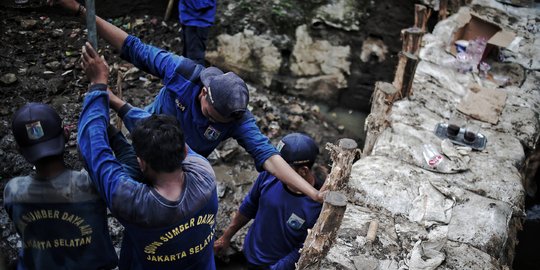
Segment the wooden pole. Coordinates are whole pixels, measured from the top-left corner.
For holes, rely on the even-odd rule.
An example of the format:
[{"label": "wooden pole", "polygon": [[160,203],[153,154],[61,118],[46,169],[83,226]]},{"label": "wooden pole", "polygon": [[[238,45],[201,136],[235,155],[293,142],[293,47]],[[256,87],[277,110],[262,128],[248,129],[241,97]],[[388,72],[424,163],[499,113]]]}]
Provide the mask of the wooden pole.
[{"label": "wooden pole", "polygon": [[[118,67],[117,72],[117,95],[121,100],[123,97],[123,88],[122,86],[124,75]],[[116,124],[116,126],[118,130],[122,130],[122,124],[123,126],[122,118],[118,116],[117,119],[118,120]]]},{"label": "wooden pole", "polygon": [[333,191],[332,191],[327,194],[320,214],[317,222],[309,233],[304,243],[304,247],[301,251],[301,256],[296,266],[296,269],[304,269],[313,268],[318,269],[322,258],[324,258],[327,254],[334,242],[345,212],[347,203],[347,198],[343,194]]},{"label": "wooden pole", "polygon": [[371,111],[366,120],[365,131],[366,129],[366,137],[363,149],[362,157],[370,155],[378,137],[389,125],[387,117],[390,112],[394,100],[398,92],[396,88],[392,84],[385,82],[379,82],[381,81],[375,83],[375,89],[372,96],[372,102]]},{"label": "wooden pole", "polygon": [[85,2],[86,14],[86,23],[88,34],[88,40],[96,52],[98,51],[97,35],[96,24],[95,4],[95,0],[86,0]]},{"label": "wooden pole", "polygon": [[172,9],[174,2],[174,0],[169,0],[168,3],[164,17],[164,21],[167,21],[169,19]]},{"label": "wooden pole", "polygon": [[321,212],[317,221],[313,228],[309,232],[301,252],[301,256],[297,264],[297,269],[305,269],[309,267],[319,266],[321,260],[326,256],[334,241],[342,221],[343,216],[347,205],[347,197],[336,191],[344,188],[348,182],[354,160],[361,152],[357,147],[357,143],[351,139],[344,138],[338,141],[338,146],[331,144],[327,144],[326,148],[330,151],[331,158],[333,162],[332,168],[321,190],[328,190]]},{"label": "wooden pole", "polygon": [[425,6],[420,4],[416,4],[415,7],[415,20],[414,27],[421,29],[424,33],[426,30],[426,25],[431,15],[431,9]]},{"label": "wooden pole", "polygon": [[329,150],[333,163],[332,168],[325,182],[321,188],[323,190],[335,191],[343,189],[348,182],[352,166],[352,164],[356,157],[361,155],[361,151],[357,148],[358,146],[356,142],[351,139],[345,138],[338,141],[338,146],[331,144],[326,144],[326,149]]},{"label": "wooden pole", "polygon": [[405,29],[404,28],[401,32],[402,42],[402,51],[416,55],[417,55],[421,46],[422,38],[424,34],[424,31],[419,28],[414,27]]},{"label": "wooden pole", "polygon": [[438,20],[441,21],[447,18],[448,14],[448,0],[440,0],[439,3],[439,13]]},{"label": "wooden pole", "polygon": [[400,52],[399,57],[398,65],[396,71],[395,77],[393,83],[394,87],[398,90],[398,98],[409,97],[407,96],[412,95],[412,85],[417,65],[419,61],[418,57],[410,53],[406,52]]}]

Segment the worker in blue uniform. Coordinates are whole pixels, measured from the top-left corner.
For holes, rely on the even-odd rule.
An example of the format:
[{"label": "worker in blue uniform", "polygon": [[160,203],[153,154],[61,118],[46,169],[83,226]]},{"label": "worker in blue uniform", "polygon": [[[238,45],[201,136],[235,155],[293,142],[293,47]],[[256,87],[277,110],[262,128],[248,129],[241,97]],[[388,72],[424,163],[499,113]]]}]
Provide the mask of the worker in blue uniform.
[{"label": "worker in blue uniform", "polygon": [[117,266],[118,260],[108,231],[106,205],[99,195],[86,170],[73,170],[67,167],[64,161],[65,144],[69,136],[68,130],[63,127],[62,120],[56,111],[48,105],[41,103],[28,103],[19,109],[13,116],[12,129],[15,141],[22,156],[35,167],[35,171],[29,175],[16,177],[10,180],[5,186],[3,204],[17,231],[21,238],[22,245],[17,262],[17,270],[34,269],[82,269],[86,270],[113,269]]},{"label": "worker in blue uniform", "polygon": [[[254,220],[244,240],[243,251],[249,265],[249,269],[271,269],[276,270],[295,269],[295,264],[299,258],[299,250],[302,246],[307,235],[307,230],[313,227],[320,213],[322,205],[310,199],[293,187],[284,184],[274,176],[266,172],[261,172],[250,191],[243,201],[231,222],[222,235],[214,244],[214,251],[220,252],[226,249],[230,244],[231,238],[252,219]],[[314,173],[311,169],[319,152],[317,145],[309,136],[299,133],[294,133],[286,136],[281,140],[278,146],[283,157],[310,185],[316,185],[316,178]]]},{"label": "worker in blue uniform", "polygon": [[[133,152],[125,147],[114,147],[110,145],[111,138],[118,138],[121,134],[109,134],[109,96],[107,92],[108,65],[87,42],[82,53],[83,67],[91,84],[84,100],[83,107],[78,125],[78,146],[87,170],[99,193],[112,213],[125,228],[120,256],[119,268],[132,270],[155,269],[216,269],[213,257],[213,243],[218,202],[214,172],[207,160],[189,149],[184,140],[184,134],[175,118],[168,115],[153,115],[139,121],[132,131]],[[141,171],[147,180],[147,184],[136,180],[117,158],[125,158],[126,151],[135,153]]]},{"label": "worker in blue uniform", "polygon": [[216,0],[180,0],[178,4],[179,16],[180,23],[182,26],[181,34],[182,32],[183,51],[182,55],[187,58],[191,59],[200,65],[204,65],[206,46],[210,28],[214,23],[216,11]]},{"label": "worker in blue uniform", "polygon": [[[144,110],[132,107],[109,91],[110,106],[121,115],[128,130],[132,130],[136,122],[153,114],[168,114],[176,117],[185,133],[186,141],[190,148],[201,155],[207,157],[223,140],[233,137],[254,158],[256,167],[258,171],[264,170],[275,176],[286,184],[295,188],[315,200],[323,201],[323,194],[310,185],[287,164],[271,144],[268,138],[261,133],[254,117],[248,109],[249,95],[246,85],[242,79],[232,72],[224,73],[216,67],[205,68],[188,59],[146,44],[115,26],[96,16],[96,24],[99,35],[120,52],[122,58],[132,63],[140,69],[162,78],[164,86],[156,97],[153,103]],[[66,9],[82,17],[86,17],[86,10],[74,0],[58,0],[57,2]]]}]

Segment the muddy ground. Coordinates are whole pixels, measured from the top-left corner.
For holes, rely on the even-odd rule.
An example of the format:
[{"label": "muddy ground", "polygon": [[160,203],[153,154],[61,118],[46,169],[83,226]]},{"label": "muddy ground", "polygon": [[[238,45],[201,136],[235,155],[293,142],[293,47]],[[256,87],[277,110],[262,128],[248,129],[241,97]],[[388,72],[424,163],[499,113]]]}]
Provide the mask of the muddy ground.
[{"label": "muddy ground", "polygon": [[[68,165],[75,169],[81,169],[81,164],[76,155],[76,143],[77,121],[81,108],[82,99],[88,84],[79,64],[80,50],[85,38],[84,29],[79,21],[48,9],[5,9],[0,10],[0,84],[0,193],[7,181],[14,176],[31,173],[32,167],[17,153],[10,129],[11,115],[26,102],[43,102],[52,105],[64,119],[64,124],[70,127],[72,131],[65,157]],[[330,162],[323,145],[343,137],[353,138],[362,146],[362,141],[347,130],[337,126],[332,118],[323,116],[316,105],[309,102],[271,92],[257,85],[251,85],[253,90],[251,101],[252,111],[256,115],[262,131],[269,136],[274,144],[281,136],[294,131],[306,132],[311,135],[320,143],[323,156],[319,161],[326,168]],[[248,189],[255,173],[251,159],[245,152],[232,142],[227,142],[217,153],[210,158],[219,176],[232,175],[236,178],[231,183],[221,179],[219,184],[220,194],[220,211],[218,219],[218,233],[225,226],[243,195]],[[113,89],[117,89],[118,69],[125,75],[122,84],[124,98],[135,106],[143,106],[150,103],[161,86],[159,79],[135,69],[128,63],[119,59],[116,53],[100,41],[100,51],[106,58],[111,67],[110,84]],[[174,52],[181,52],[182,45],[179,35],[179,25],[173,21],[163,22],[160,16],[131,15],[131,17],[118,17],[109,21],[147,42]],[[9,262],[13,262],[16,249],[20,247],[20,241],[2,207],[0,213],[1,238],[0,243],[0,254],[6,254]],[[115,243],[119,244],[121,228],[111,217],[111,229]]]}]

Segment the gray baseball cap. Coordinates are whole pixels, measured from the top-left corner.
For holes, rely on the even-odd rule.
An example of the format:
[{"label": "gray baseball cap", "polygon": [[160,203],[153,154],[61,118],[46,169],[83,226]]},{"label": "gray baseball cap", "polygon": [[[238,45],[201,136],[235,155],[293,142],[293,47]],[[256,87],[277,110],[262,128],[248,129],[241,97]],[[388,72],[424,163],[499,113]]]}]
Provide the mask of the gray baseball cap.
[{"label": "gray baseball cap", "polygon": [[249,93],[245,82],[237,75],[233,72],[229,72],[225,73],[216,67],[209,67],[202,71],[200,77],[202,82],[208,90],[207,100],[209,101],[219,114],[220,113],[223,117],[232,118],[237,118],[242,115],[247,110],[247,106],[249,102]]}]

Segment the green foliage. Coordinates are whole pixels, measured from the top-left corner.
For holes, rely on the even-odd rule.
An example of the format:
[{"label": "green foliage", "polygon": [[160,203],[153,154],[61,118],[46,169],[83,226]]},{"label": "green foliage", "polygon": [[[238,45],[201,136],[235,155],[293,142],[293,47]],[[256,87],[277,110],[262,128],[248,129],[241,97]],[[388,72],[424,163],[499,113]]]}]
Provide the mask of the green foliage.
[{"label": "green foliage", "polygon": [[272,15],[278,19],[282,19],[288,17],[288,13],[293,10],[294,6],[291,0],[280,0],[282,1],[277,1],[272,3],[271,10]]}]

